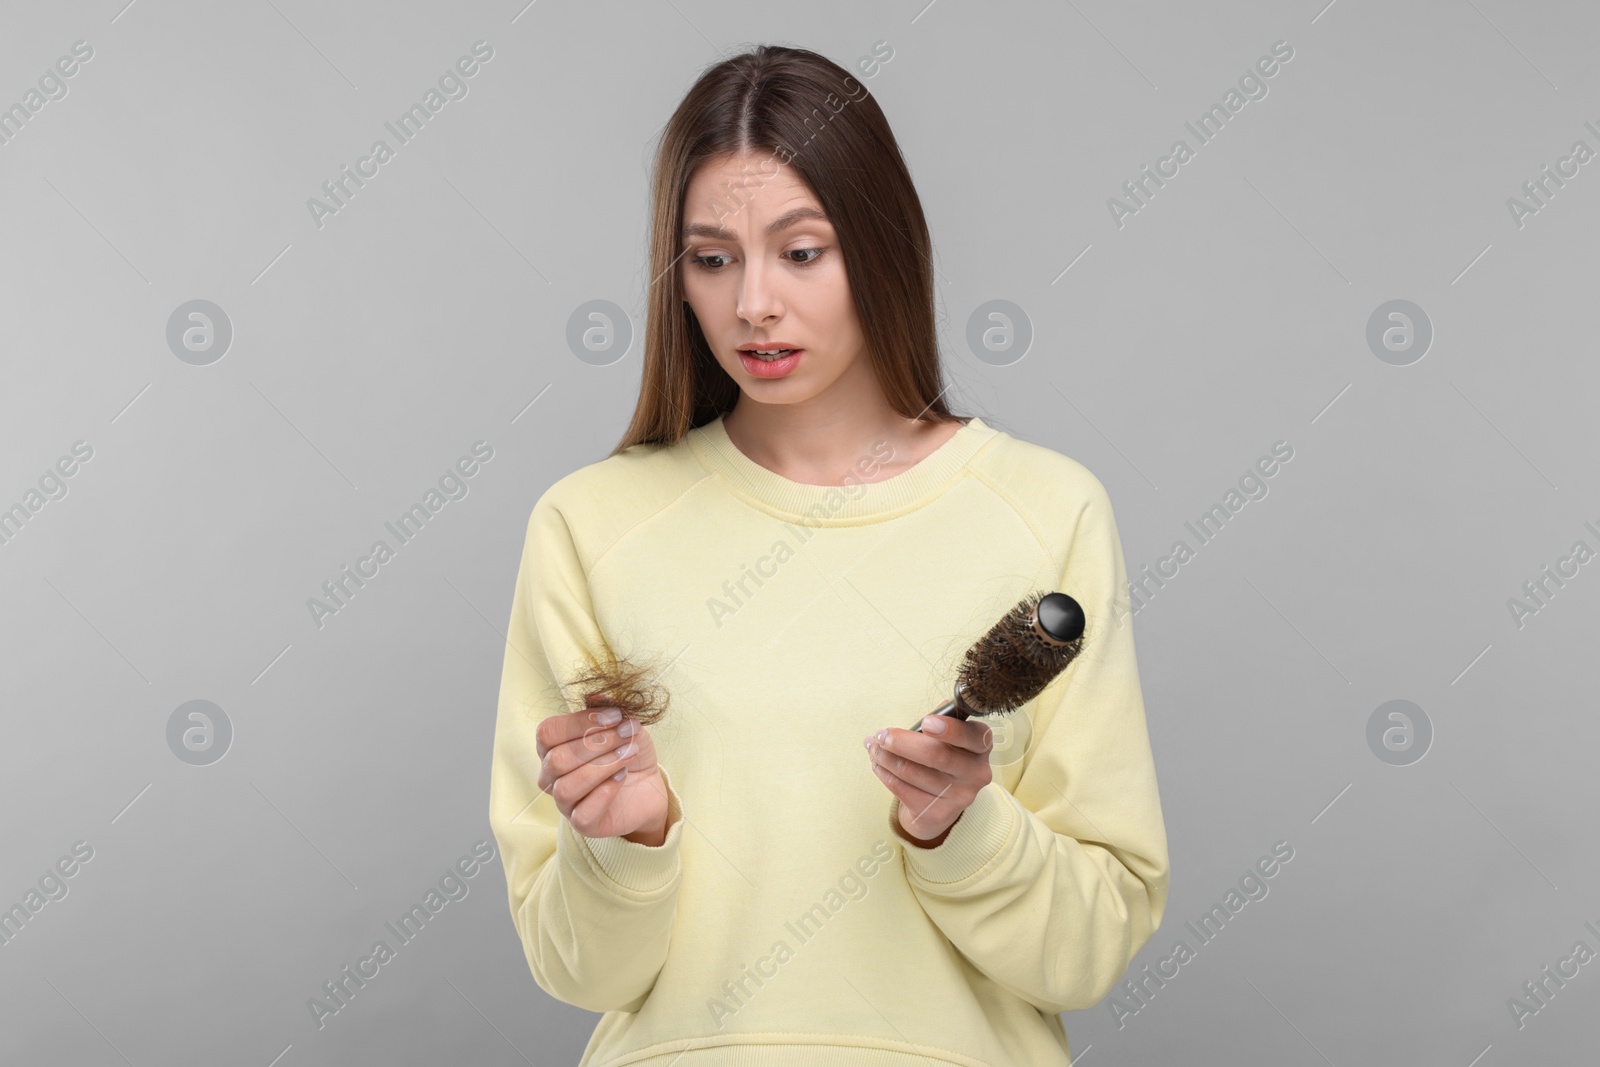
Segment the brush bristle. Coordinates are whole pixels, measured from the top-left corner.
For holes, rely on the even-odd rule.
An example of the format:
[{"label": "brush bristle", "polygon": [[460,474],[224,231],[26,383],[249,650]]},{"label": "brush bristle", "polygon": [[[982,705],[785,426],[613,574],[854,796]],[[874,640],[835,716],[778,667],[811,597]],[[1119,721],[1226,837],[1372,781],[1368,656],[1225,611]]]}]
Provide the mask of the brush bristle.
[{"label": "brush bristle", "polygon": [[1081,635],[1065,645],[1057,645],[1040,635],[1035,626],[1035,612],[1048,592],[1036,592],[1024,598],[968,650],[959,673],[959,680],[965,688],[960,699],[977,715],[986,715],[1013,711],[1036,696],[1061,673],[1081,649],[1084,639]]}]

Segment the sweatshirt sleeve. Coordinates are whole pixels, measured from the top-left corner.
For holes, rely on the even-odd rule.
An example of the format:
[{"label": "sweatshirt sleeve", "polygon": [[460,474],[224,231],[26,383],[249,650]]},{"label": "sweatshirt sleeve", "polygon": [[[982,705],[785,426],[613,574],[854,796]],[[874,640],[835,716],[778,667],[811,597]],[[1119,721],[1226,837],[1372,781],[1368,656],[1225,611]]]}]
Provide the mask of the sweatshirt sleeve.
[{"label": "sweatshirt sleeve", "polygon": [[[927,849],[902,842],[908,880],[925,911],[951,942],[979,971],[1046,1014],[1091,1008],[1107,994],[1160,924],[1169,891],[1168,852],[1128,613],[1124,561],[1108,497],[1096,480],[1077,521],[1058,590],[1078,599],[1087,616],[1084,650],[1035,700],[1031,713],[1034,736],[1013,792],[995,780],[983,787],[938,847]],[[890,809],[891,830],[897,823],[899,800]]]},{"label": "sweatshirt sleeve", "polygon": [[490,775],[490,820],[505,870],[511,914],[535,982],[552,997],[591,1011],[637,1010],[652,989],[666,958],[681,878],[679,847],[683,823],[682,804],[664,766],[660,773],[668,795],[668,832],[662,846],[650,847],[618,837],[592,839],[576,832],[538,782],[541,762],[535,732],[543,717],[579,710],[565,705],[556,682],[584,664],[586,651],[599,653],[605,640],[594,617],[586,579],[566,520],[547,494],[533,508],[514,591],[500,687]]}]

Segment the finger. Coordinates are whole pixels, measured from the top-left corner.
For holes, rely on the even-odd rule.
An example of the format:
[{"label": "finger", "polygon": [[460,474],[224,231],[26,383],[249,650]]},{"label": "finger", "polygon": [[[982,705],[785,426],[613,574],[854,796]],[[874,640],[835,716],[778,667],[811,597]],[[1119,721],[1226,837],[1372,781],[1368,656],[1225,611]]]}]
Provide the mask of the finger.
[{"label": "finger", "polygon": [[586,793],[567,813],[568,820],[574,829],[587,836],[598,836],[606,812],[621,790],[622,782],[608,776]]},{"label": "finger", "polygon": [[[922,763],[916,757],[906,754],[904,743],[897,752],[874,744],[870,753],[874,765],[889,771],[898,779],[924,791],[935,793],[947,788],[956,780],[957,776],[951,772]],[[935,751],[932,758],[948,759],[955,754],[948,749],[939,750],[938,743],[924,740],[924,744]]]},{"label": "finger", "polygon": [[[615,800],[623,787],[631,783],[623,781],[614,781],[608,778],[602,781],[574,807],[568,821],[581,833],[586,832],[584,828],[601,831],[612,830],[605,826],[607,810]],[[655,789],[659,795],[666,797],[665,788],[658,778],[646,779],[646,787]],[[637,778],[633,774],[628,778]]]},{"label": "finger", "polygon": [[542,761],[540,778],[542,788],[602,756],[639,740],[643,730],[636,721],[626,721],[614,727],[591,726],[580,736],[549,751]]},{"label": "finger", "polygon": [[[993,746],[991,726],[977,719],[962,720],[947,716],[928,715],[923,718],[920,733],[969,752],[982,753],[989,751]],[[938,728],[940,723],[945,727],[941,732]]]},{"label": "finger", "polygon": [[930,826],[936,824],[940,816],[937,804],[945,795],[942,790],[931,793],[904,779],[881,765],[874,764],[874,770],[879,778],[901,802],[902,809],[907,811],[913,818],[913,824],[924,823]]},{"label": "finger", "polygon": [[876,746],[912,762],[947,775],[956,774],[962,760],[970,759],[970,754],[944,741],[941,735],[925,735],[918,731],[893,728],[878,731]]},{"label": "finger", "polygon": [[888,788],[891,793],[900,799],[903,803],[907,803],[907,797],[924,792],[899,777],[880,763],[875,760],[871,763],[871,769],[875,776]]},{"label": "finger", "polygon": [[599,806],[603,809],[617,790],[606,788],[610,785],[622,785],[621,780],[615,777],[620,773],[625,773],[635,752],[626,757],[595,759],[556,779],[550,791],[559,808],[570,820],[581,805],[598,791],[601,795]]},{"label": "finger", "polygon": [[622,719],[621,710],[613,707],[595,706],[579,712],[550,716],[539,723],[536,732],[536,752],[542,758],[550,751],[565,743],[583,736],[587,731],[596,727],[602,728],[620,723]]}]

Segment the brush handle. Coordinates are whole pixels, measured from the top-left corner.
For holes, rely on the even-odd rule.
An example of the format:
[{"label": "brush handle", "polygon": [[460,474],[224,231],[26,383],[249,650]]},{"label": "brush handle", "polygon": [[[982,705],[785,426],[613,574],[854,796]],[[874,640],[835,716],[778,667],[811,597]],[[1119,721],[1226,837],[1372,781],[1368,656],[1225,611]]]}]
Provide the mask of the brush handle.
[{"label": "brush handle", "polygon": [[[960,701],[960,691],[963,687],[958,684],[956,696],[942,704],[928,714],[950,717],[964,721],[969,717],[969,711]],[[922,716],[910,729],[914,732],[921,732]]]}]

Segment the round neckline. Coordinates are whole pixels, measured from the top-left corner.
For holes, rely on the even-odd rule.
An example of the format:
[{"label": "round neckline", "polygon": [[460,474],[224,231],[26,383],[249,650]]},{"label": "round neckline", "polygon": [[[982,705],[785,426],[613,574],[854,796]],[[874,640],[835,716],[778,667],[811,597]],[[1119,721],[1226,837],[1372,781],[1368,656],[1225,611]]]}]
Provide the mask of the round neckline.
[{"label": "round neckline", "polygon": [[[967,463],[999,433],[973,415],[941,444],[904,471],[877,481],[828,486],[794,481],[768,469],[743,453],[731,440],[721,416],[688,432],[687,439],[695,456],[708,471],[721,477],[732,492],[760,509],[778,517],[816,526],[857,525],[889,518],[929,501],[963,473]],[[869,452],[860,457],[867,473],[873,472],[881,452]]]}]

